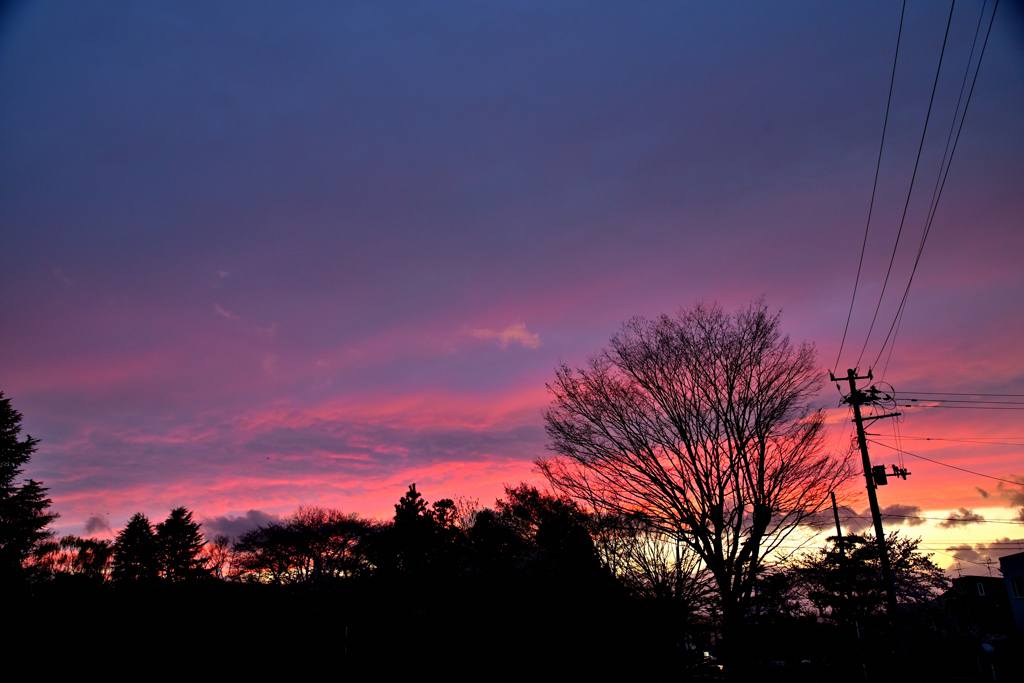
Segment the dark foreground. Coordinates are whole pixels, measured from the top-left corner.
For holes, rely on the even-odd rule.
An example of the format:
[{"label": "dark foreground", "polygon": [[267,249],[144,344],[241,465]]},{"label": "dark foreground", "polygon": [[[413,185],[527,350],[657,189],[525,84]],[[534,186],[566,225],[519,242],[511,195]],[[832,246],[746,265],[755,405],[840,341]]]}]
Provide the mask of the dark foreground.
[{"label": "dark foreground", "polygon": [[[662,607],[633,601],[610,585],[585,587],[554,582],[491,582],[462,580],[445,585],[369,579],[280,587],[210,581],[139,588],[54,581],[9,596],[7,623],[16,626],[16,635],[6,640],[7,662],[21,660],[37,671],[98,672],[110,679],[191,679],[310,677],[320,680],[477,679],[506,680],[648,680],[864,681],[907,680],[902,657],[890,658],[885,637],[864,648],[820,624],[804,621],[755,627],[745,638],[738,662],[722,667],[703,653],[718,654],[707,624],[680,627],[686,621]],[[914,681],[1024,681],[1024,648],[1019,638],[1007,637],[984,648],[980,636],[949,636],[926,630],[908,635],[908,655]]]}]

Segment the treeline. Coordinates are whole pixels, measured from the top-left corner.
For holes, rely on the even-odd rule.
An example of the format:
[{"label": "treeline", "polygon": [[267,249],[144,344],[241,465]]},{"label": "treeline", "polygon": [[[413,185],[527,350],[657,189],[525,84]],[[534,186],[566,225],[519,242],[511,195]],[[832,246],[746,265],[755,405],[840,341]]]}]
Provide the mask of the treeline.
[{"label": "treeline", "polygon": [[429,505],[413,483],[395,506],[394,518],[381,521],[318,506],[302,506],[290,517],[255,527],[232,539],[221,534],[206,540],[191,511],[183,507],[172,510],[166,520],[153,526],[142,512],[134,514],[113,542],[70,536],[38,543],[28,566],[31,582],[61,581],[71,578],[116,584],[213,579],[252,584],[287,585],[371,577],[432,578],[516,573],[581,580],[614,580],[633,595],[676,601],[694,612],[700,609],[707,597],[706,579],[691,555],[637,520],[602,518],[583,512],[573,501],[544,492],[528,484],[506,487],[505,496],[488,509],[471,499],[440,499]]},{"label": "treeline", "polygon": [[[13,633],[5,643],[25,661],[78,666],[100,652],[117,651],[104,673],[114,677],[272,676],[272,668],[286,667],[289,675],[389,679],[424,671],[456,678],[650,678],[760,680],[884,680],[907,660],[922,680],[975,677],[982,662],[1003,673],[1021,671],[1019,636],[982,640],[986,635],[962,630],[940,598],[949,581],[912,540],[891,536],[886,543],[898,585],[900,639],[895,639],[886,613],[877,546],[870,538],[848,535],[759,567],[740,606],[731,638],[724,638],[726,576],[716,576],[693,538],[654,515],[583,508],[580,499],[546,492],[527,484],[509,486],[491,508],[463,498],[426,501],[413,484],[398,501],[392,518],[380,521],[312,505],[233,537],[206,538],[190,510],[180,506],[155,525],[141,512],[134,515],[112,542],[68,536],[54,540],[46,529],[55,517],[40,482],[17,480],[38,441],[20,437],[20,416],[0,393],[0,584]],[[717,658],[732,643],[724,670]]]},{"label": "treeline", "polygon": [[[670,671],[692,679],[717,675],[718,606],[709,575],[692,551],[637,518],[588,513],[571,500],[524,484],[509,486],[491,508],[463,498],[427,502],[413,484],[397,503],[391,520],[374,520],[323,507],[303,506],[291,516],[252,528],[233,539],[221,535],[207,541],[189,510],[178,507],[156,525],[137,512],[112,542],[71,536],[39,543],[28,563],[30,584],[40,596],[57,596],[60,606],[78,605],[125,638],[136,637],[119,629],[139,617],[149,624],[175,624],[163,637],[172,641],[197,623],[197,614],[213,612],[219,624],[237,631],[255,625],[272,630],[280,623],[301,623],[303,636],[277,634],[275,650],[320,666],[338,658],[355,671],[389,671],[398,664],[387,653],[442,663],[499,661],[525,648],[533,660],[575,652],[572,667],[626,668],[654,675]],[[763,573],[747,616],[746,653],[754,668],[774,665],[781,680],[811,679],[824,673],[840,681],[851,671],[882,670],[892,653],[875,545],[870,538],[850,535],[805,552]],[[909,540],[894,535],[888,540],[902,604],[903,627],[912,646],[927,649],[955,630],[937,596],[949,585],[943,573]],[[634,648],[658,654],[640,664],[629,657]],[[453,651],[452,637],[463,644]]]},{"label": "treeline", "polygon": [[[83,628],[84,640],[64,647],[99,647],[100,631],[143,650],[185,647],[186,635],[215,622],[218,642],[244,649],[253,630],[271,635],[270,659],[288,658],[324,674],[335,668],[389,675],[416,661],[446,667],[493,667],[503,661],[530,668],[569,673],[608,671],[627,664],[633,671],[692,670],[709,646],[692,627],[707,593],[701,573],[686,565],[688,556],[663,545],[654,531],[631,519],[618,524],[586,513],[573,502],[524,484],[507,487],[503,497],[487,508],[465,498],[426,501],[414,484],[397,502],[393,518],[379,521],[316,506],[301,507],[289,517],[258,526],[231,539],[221,535],[205,540],[190,511],[180,507],[155,526],[141,513],[135,514],[112,542],[68,537],[40,544],[28,563],[35,606]],[[652,647],[659,657],[635,663],[629,652]],[[160,635],[140,643],[139,624]]]}]

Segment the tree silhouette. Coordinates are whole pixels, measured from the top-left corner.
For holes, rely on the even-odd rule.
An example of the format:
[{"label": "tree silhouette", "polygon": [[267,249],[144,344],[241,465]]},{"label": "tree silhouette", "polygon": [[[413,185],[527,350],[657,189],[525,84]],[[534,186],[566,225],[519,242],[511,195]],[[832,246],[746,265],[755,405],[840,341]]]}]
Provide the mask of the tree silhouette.
[{"label": "tree silhouette", "polygon": [[282,523],[276,522],[251,530],[241,535],[233,547],[232,569],[242,581],[282,584],[314,580],[335,579],[363,574],[371,569],[364,546],[366,539],[374,532],[375,524],[352,514],[346,514],[338,510],[313,506],[304,506]]},{"label": "tree silhouette", "polygon": [[202,555],[205,542],[200,531],[200,524],[193,521],[191,512],[184,507],[179,507],[172,510],[167,519],[157,525],[155,531],[157,550],[162,576],[172,582],[211,577],[211,570],[206,567]]},{"label": "tree silhouette", "polygon": [[429,510],[426,502],[413,483],[395,506],[395,512],[390,537],[393,544],[392,552],[396,568],[407,573],[419,573],[425,570],[437,547],[437,522]]},{"label": "tree silhouette", "polygon": [[289,530],[284,524],[274,521],[241,534],[233,546],[233,572],[244,582],[281,584],[292,582],[295,578],[294,566],[295,562],[293,541]]},{"label": "tree silhouette", "polygon": [[205,552],[206,556],[205,566],[209,568],[215,578],[223,580],[229,576],[231,560],[231,541],[230,537],[224,534],[217,534],[214,539],[207,547]]},{"label": "tree silhouette", "polygon": [[293,565],[302,580],[337,578],[355,575],[364,572],[367,568],[366,560],[359,546],[372,525],[353,514],[346,514],[338,510],[313,506],[303,506],[289,519],[287,526],[292,538]]},{"label": "tree silhouette", "polygon": [[663,532],[646,520],[635,516],[605,514],[595,515],[592,522],[597,550],[603,564],[635,597],[668,605],[689,618],[708,605],[710,577],[699,556],[675,536]]},{"label": "tree silhouette", "polygon": [[[876,543],[871,536],[848,535],[843,537],[841,547],[836,537],[830,537],[829,544],[813,553],[805,553],[795,564],[796,580],[807,599],[813,604],[821,620],[849,627],[855,622],[864,625],[876,621],[883,623],[886,615],[884,586]],[[887,535],[887,548],[896,586],[897,599],[904,613],[927,609],[937,595],[949,587],[949,581],[942,570],[930,560],[931,556],[918,551],[920,539],[902,538],[896,531]]]},{"label": "tree silhouette", "polygon": [[398,525],[406,525],[411,526],[429,524],[430,516],[427,509],[427,503],[416,489],[416,484],[412,483],[406,493],[395,506],[394,522]]},{"label": "tree silhouette", "polygon": [[810,403],[822,384],[812,345],[792,346],[779,330],[779,315],[770,316],[762,300],[730,316],[716,305],[700,304],[674,318],[633,319],[583,368],[558,367],[554,383],[547,385],[553,402],[545,414],[546,430],[557,458],[536,463],[555,488],[600,512],[637,516],[662,533],[687,545],[699,557],[714,578],[726,644],[735,645],[763,559],[824,502],[830,489],[849,477],[848,457],[835,457],[823,451],[824,412]]},{"label": "tree silhouette", "polygon": [[19,439],[22,415],[11,407],[10,402],[0,391],[0,583],[24,577],[24,565],[35,545],[50,536],[46,528],[58,515],[46,512],[52,503],[45,495],[46,490],[40,483],[30,479],[20,485],[15,482],[36,450],[38,440],[26,435],[24,440]]},{"label": "tree silhouette", "polygon": [[430,514],[434,521],[435,529],[441,544],[453,542],[460,535],[459,520],[459,512],[455,502],[451,499],[446,498],[434,502],[431,506]]},{"label": "tree silhouette", "polygon": [[113,547],[110,541],[99,539],[85,539],[69,534],[57,540],[48,540],[40,543],[36,546],[34,565],[37,571],[48,577],[54,578],[60,576],[76,576],[83,577],[91,581],[103,582],[109,573]]},{"label": "tree silhouette", "polygon": [[159,570],[159,557],[156,537],[148,518],[139,511],[132,516],[125,527],[118,533],[114,543],[112,578],[116,582],[124,584],[141,584],[156,580]]},{"label": "tree silhouette", "polygon": [[496,507],[507,523],[533,552],[532,562],[538,566],[544,565],[548,571],[584,578],[587,574],[592,574],[600,567],[588,526],[591,519],[569,498],[549,495],[528,484],[522,483],[516,487],[505,486],[505,499],[496,501]]}]

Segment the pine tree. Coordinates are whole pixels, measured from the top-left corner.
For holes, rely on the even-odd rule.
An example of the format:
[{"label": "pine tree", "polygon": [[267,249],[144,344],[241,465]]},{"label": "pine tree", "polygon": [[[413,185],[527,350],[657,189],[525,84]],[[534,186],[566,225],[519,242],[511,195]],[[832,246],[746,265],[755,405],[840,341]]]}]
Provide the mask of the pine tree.
[{"label": "pine tree", "polygon": [[436,523],[427,506],[426,502],[413,483],[405,494],[395,506],[393,530],[397,553],[397,567],[403,571],[415,573],[422,571],[428,563],[436,545]]},{"label": "pine tree", "polygon": [[144,583],[154,580],[158,573],[158,560],[156,536],[148,518],[143,513],[139,512],[132,516],[125,528],[118,533],[114,545],[113,580],[119,583]]},{"label": "pine tree", "polygon": [[416,490],[416,484],[412,483],[407,492],[395,506],[396,512],[394,518],[395,525],[419,525],[428,515],[427,506],[426,501],[422,499],[422,495]]},{"label": "pine tree", "polygon": [[167,519],[156,526],[156,537],[162,574],[169,581],[180,581],[189,579],[206,578],[211,576],[211,571],[204,566],[204,561],[200,558],[205,542],[200,530],[200,524],[193,521],[191,512],[184,507],[178,507],[171,511]]},{"label": "pine tree", "polygon": [[45,495],[46,490],[40,483],[30,479],[20,486],[15,482],[37,448],[38,440],[27,435],[23,441],[19,439],[22,415],[11,407],[9,399],[5,399],[0,391],[0,583],[24,578],[24,563],[37,543],[47,538],[52,534],[45,528],[59,515],[46,512],[52,503]]}]

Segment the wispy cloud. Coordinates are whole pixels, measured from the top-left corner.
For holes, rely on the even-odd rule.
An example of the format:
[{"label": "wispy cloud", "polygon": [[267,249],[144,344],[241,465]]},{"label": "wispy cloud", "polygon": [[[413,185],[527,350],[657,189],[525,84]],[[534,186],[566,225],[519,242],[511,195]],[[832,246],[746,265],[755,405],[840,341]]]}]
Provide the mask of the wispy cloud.
[{"label": "wispy cloud", "polygon": [[226,319],[237,323],[241,323],[243,328],[258,336],[268,337],[272,338],[276,335],[278,327],[276,321],[267,326],[262,326],[246,321],[241,315],[233,313],[225,309],[218,304],[214,303],[215,312]]},{"label": "wispy cloud", "polygon": [[526,348],[535,349],[541,345],[540,336],[527,330],[525,323],[515,323],[499,331],[488,329],[473,329],[468,331],[470,335],[479,339],[497,339],[502,349],[506,349],[512,343],[516,343]]},{"label": "wispy cloud", "polygon": [[241,316],[232,313],[226,310],[216,303],[214,303],[215,312],[220,315],[229,320],[236,321],[241,321]]}]

